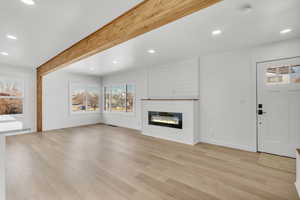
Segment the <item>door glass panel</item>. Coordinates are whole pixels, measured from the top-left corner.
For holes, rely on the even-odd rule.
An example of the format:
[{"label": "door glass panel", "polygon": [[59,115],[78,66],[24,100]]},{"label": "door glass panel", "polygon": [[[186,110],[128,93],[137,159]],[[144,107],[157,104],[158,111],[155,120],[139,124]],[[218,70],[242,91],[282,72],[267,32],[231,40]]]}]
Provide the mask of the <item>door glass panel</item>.
[{"label": "door glass panel", "polygon": [[290,82],[290,66],[282,66],[278,67],[271,67],[267,68],[266,73],[266,84],[269,85],[274,85],[289,84]]},{"label": "door glass panel", "polygon": [[291,78],[293,83],[300,83],[300,63],[299,65],[295,65],[291,66]]}]

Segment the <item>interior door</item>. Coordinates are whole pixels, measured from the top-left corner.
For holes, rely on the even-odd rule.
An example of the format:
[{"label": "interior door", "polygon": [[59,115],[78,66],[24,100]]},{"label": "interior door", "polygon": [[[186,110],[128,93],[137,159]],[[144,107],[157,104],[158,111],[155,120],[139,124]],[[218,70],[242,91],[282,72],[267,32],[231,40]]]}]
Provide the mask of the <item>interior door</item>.
[{"label": "interior door", "polygon": [[275,61],[259,63],[257,65],[257,97],[258,141],[258,151],[291,157],[296,157],[296,149],[300,147],[300,57],[285,59]]}]

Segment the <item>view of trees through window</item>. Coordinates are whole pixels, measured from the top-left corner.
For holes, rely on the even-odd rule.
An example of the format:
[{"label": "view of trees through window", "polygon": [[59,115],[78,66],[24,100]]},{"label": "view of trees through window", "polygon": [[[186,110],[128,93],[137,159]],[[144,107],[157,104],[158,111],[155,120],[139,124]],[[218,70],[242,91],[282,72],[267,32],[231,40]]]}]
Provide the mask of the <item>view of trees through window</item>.
[{"label": "view of trees through window", "polygon": [[87,111],[99,111],[99,89],[97,88],[89,88],[88,90],[87,88],[86,95],[87,107]]},{"label": "view of trees through window", "polygon": [[0,83],[0,115],[8,115],[23,114],[23,84],[21,81],[15,80],[6,80],[1,78]]},{"label": "view of trees through window", "polygon": [[125,84],[127,85],[123,85],[108,87],[104,87],[104,110],[106,111],[119,112],[133,112],[134,104],[134,86],[129,84]]},{"label": "view of trees through window", "polygon": [[111,90],[111,111],[126,111],[126,86],[124,85],[125,86],[120,86],[112,87]]},{"label": "view of trees through window", "polygon": [[127,104],[126,107],[126,111],[129,112],[133,112],[134,94],[134,89],[133,85],[129,85],[125,86],[127,87],[127,95],[126,99],[127,97],[126,104]]},{"label": "view of trees through window", "polygon": [[109,111],[110,109],[110,88],[108,87],[104,87],[104,111]]},{"label": "view of trees through window", "polygon": [[86,87],[86,88],[76,85],[72,85],[72,112],[95,112],[100,110],[99,105],[99,89],[95,87]]}]

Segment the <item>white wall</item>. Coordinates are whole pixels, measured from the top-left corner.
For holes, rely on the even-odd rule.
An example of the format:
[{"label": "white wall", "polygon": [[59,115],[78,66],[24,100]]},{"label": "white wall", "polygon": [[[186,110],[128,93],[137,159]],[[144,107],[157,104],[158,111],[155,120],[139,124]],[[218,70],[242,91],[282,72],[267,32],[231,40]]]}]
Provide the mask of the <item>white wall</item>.
[{"label": "white wall", "polygon": [[201,57],[200,62],[200,124],[201,140],[205,142],[228,146],[242,149],[253,150],[256,144],[255,127],[256,114],[255,107],[255,74],[252,73],[253,69],[251,63],[251,53],[249,50],[245,50]]},{"label": "white wall", "polygon": [[200,59],[200,114],[201,140],[205,142],[228,146],[252,151],[256,151],[256,63],[269,60],[289,57],[300,56],[300,39],[296,39],[252,48],[233,51],[214,55],[202,56]]},{"label": "white wall", "polygon": [[148,94],[149,98],[165,98],[192,99],[199,98],[199,58],[193,58],[179,62],[166,64],[164,65],[152,67],[148,69]]},{"label": "white wall", "polygon": [[44,124],[43,123],[44,130],[50,130],[70,127],[74,127],[84,125],[93,124],[101,122],[101,113],[93,113],[71,114],[70,109],[70,93],[69,88],[70,82],[74,82],[79,83],[90,85],[99,85],[99,91],[101,91],[101,83],[100,78],[94,76],[80,75],[69,73],[63,71],[59,71],[50,74],[45,77],[43,85],[44,89]]},{"label": "white wall", "polygon": [[[210,55],[200,56],[200,79],[199,83],[200,97],[200,122],[201,141],[221,145],[252,151],[256,151],[256,62],[289,57],[300,56],[300,39],[294,39],[250,48]],[[134,117],[127,117],[126,115],[114,114],[104,114],[104,122],[130,128],[140,129],[140,106],[139,99],[154,91],[153,86],[149,86],[151,78],[147,78],[147,70],[138,69],[140,70],[117,74],[103,77],[103,85],[108,84],[113,84],[121,82],[135,82],[138,89],[136,91],[137,105],[137,109]],[[169,68],[170,76],[174,75],[172,68],[173,64],[169,64],[168,66],[164,65],[165,72]],[[166,83],[167,79],[161,78],[159,85],[170,84]],[[189,79],[198,79],[192,75]],[[189,69],[188,65],[183,67]],[[196,80],[190,82],[198,82]]]},{"label": "white wall", "polygon": [[22,80],[24,80],[24,100],[23,107],[24,105],[23,115],[17,116],[15,118],[23,123],[23,128],[26,129],[31,129],[32,133],[36,131],[36,78],[36,74],[35,70],[22,67],[12,66],[4,64],[0,64],[0,76],[10,77],[14,79],[16,78]]},{"label": "white wall", "polygon": [[133,114],[123,113],[103,113],[103,122],[105,123],[133,129],[141,129],[141,99],[146,98],[199,98],[199,61],[197,57],[179,62],[166,64],[164,65],[130,71],[102,77],[102,82],[103,86],[118,85],[118,84],[131,83],[135,85],[135,111]]}]

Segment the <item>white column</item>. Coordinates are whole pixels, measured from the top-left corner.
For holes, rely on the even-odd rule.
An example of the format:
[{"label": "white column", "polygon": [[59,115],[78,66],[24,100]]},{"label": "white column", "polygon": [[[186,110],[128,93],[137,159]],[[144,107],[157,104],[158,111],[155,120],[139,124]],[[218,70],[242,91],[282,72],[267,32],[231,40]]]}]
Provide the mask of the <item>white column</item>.
[{"label": "white column", "polygon": [[0,200],[5,200],[5,135],[4,135],[0,133]]}]

